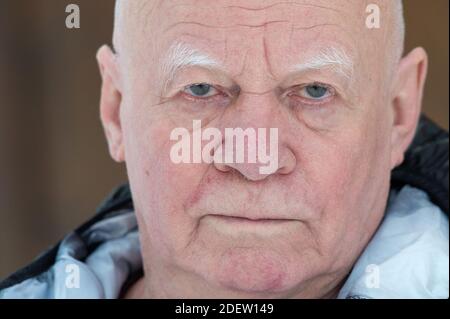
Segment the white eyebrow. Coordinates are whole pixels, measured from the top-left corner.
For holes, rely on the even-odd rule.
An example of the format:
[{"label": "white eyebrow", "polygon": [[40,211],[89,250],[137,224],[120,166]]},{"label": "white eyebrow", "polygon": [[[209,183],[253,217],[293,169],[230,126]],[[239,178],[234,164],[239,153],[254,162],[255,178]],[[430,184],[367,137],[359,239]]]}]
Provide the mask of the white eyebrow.
[{"label": "white eyebrow", "polygon": [[[192,66],[198,66],[206,68],[218,68],[222,65],[216,60],[183,42],[177,42],[170,46],[167,55],[162,64],[162,68],[163,74],[167,76],[164,87],[167,88],[168,84],[173,80],[177,72],[181,69]],[[312,70],[331,69],[350,81],[353,76],[353,62],[349,55],[342,49],[337,47],[329,47],[322,50],[310,59],[294,66],[292,71],[297,72]]]},{"label": "white eyebrow", "polygon": [[349,80],[353,77],[354,64],[352,59],[343,49],[335,47],[330,47],[323,49],[316,55],[309,60],[294,66],[293,71],[297,71],[318,70],[322,69],[329,68],[339,73],[344,77]]},{"label": "white eyebrow", "polygon": [[188,44],[181,42],[176,42],[169,48],[167,56],[163,63],[163,74],[167,75],[166,86],[172,81],[175,76],[176,72],[183,68],[191,66],[200,66],[206,68],[220,67],[220,63],[215,60],[206,54],[201,52],[198,50],[189,46]]}]

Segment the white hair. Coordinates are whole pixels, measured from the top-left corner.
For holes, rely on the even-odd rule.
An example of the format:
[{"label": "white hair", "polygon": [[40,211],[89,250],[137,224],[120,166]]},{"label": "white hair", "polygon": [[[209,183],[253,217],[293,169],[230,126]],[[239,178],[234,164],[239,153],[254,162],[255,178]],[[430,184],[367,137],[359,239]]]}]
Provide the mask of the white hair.
[{"label": "white hair", "polygon": [[123,10],[122,5],[123,2],[120,0],[116,0],[115,5],[114,18],[113,39],[113,47],[115,48],[116,52],[119,46],[119,30],[122,26],[120,25],[122,25],[121,21],[123,17],[122,10]]},{"label": "white hair", "polygon": [[166,86],[172,79],[175,75],[177,71],[183,68],[191,66],[198,66],[206,68],[220,67],[222,65],[220,63],[206,54],[201,52],[198,50],[183,42],[175,42],[169,49],[166,57],[162,64],[162,70],[163,74],[167,76]]},{"label": "white hair", "polygon": [[400,59],[403,53],[404,49],[405,35],[406,31],[404,15],[403,2],[402,0],[396,0],[394,4],[394,8],[393,12],[394,16],[393,19],[394,29],[393,42],[395,58]]},{"label": "white hair", "polygon": [[354,65],[352,58],[342,49],[337,47],[329,47],[321,50],[318,54],[314,55],[311,59],[301,63],[295,66],[294,69],[297,71],[302,71],[312,69],[318,70],[327,68],[335,71],[344,77],[350,80],[352,78]]},{"label": "white hair", "polygon": [[[187,67],[200,67],[209,69],[216,68],[223,68],[222,63],[184,42],[176,42],[169,47],[165,58],[162,62],[161,67],[161,71],[165,78],[164,88],[166,88],[173,79],[178,71]],[[308,57],[300,63],[295,65],[290,71],[293,72],[306,72],[312,70],[330,69],[339,75],[350,81],[353,76],[353,70],[354,64],[352,59],[342,48],[336,47],[328,47]]]}]

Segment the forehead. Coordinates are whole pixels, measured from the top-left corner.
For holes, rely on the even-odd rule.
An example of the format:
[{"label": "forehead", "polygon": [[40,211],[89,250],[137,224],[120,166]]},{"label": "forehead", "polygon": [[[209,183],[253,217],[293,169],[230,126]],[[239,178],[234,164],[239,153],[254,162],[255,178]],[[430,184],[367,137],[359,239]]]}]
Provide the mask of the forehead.
[{"label": "forehead", "polygon": [[185,42],[212,56],[217,58],[226,64],[233,65],[236,70],[242,69],[242,65],[246,63],[243,58],[254,56],[257,60],[262,53],[276,65],[289,64],[324,47],[342,47],[356,59],[365,43],[364,39],[365,1],[360,0],[340,1],[300,1],[296,2],[278,1],[225,1],[221,0],[211,1],[198,0],[152,1],[143,0],[135,5],[135,9],[140,18],[136,20],[143,35],[139,40],[140,49],[145,51],[147,46],[162,55],[176,42]]}]

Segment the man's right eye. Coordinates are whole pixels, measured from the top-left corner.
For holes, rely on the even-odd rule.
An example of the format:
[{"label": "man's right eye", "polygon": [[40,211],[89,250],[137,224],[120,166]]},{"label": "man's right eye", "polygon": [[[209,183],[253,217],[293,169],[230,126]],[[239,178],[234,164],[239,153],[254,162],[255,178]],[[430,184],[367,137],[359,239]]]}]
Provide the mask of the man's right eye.
[{"label": "man's right eye", "polygon": [[205,98],[213,96],[217,94],[218,92],[212,85],[205,83],[198,83],[200,84],[195,84],[189,85],[185,87],[183,92],[196,98]]}]

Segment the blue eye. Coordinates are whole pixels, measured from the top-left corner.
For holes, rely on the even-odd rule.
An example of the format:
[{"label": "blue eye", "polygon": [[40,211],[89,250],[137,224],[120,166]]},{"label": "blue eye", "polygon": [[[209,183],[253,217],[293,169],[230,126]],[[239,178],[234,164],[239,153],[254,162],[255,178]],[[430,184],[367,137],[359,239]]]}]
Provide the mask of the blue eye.
[{"label": "blue eye", "polygon": [[327,87],[323,85],[317,84],[312,84],[304,87],[301,90],[302,97],[311,99],[318,100],[328,97],[330,94],[330,89]]},{"label": "blue eye", "polygon": [[195,84],[187,86],[184,91],[188,94],[193,96],[196,97],[209,97],[217,93],[216,89],[212,86],[208,84],[204,83],[198,83],[200,84]]}]

